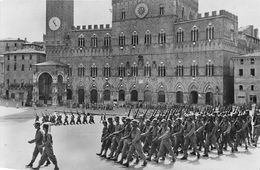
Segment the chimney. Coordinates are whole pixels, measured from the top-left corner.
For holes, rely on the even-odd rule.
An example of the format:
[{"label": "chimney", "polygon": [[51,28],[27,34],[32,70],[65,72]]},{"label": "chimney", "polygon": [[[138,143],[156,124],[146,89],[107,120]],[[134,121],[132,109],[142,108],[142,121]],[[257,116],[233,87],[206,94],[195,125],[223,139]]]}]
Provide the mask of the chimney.
[{"label": "chimney", "polygon": [[257,38],[258,38],[258,29],[254,29],[254,37]]}]

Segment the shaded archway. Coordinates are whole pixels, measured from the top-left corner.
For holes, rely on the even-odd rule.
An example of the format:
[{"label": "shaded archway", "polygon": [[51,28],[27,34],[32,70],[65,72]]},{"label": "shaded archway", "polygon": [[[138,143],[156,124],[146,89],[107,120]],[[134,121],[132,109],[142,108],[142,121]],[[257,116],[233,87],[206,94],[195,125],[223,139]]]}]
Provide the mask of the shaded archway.
[{"label": "shaded archway", "polygon": [[158,102],[161,103],[165,103],[165,92],[163,91],[159,91],[158,94]]},{"label": "shaded archway", "polygon": [[133,102],[137,102],[138,100],[138,94],[137,90],[132,90],[131,93],[131,101]]},{"label": "shaded archway", "polygon": [[60,74],[58,77],[57,87],[58,91],[58,103],[60,104],[62,100],[63,90],[63,78]]},{"label": "shaded archway", "polygon": [[84,100],[85,92],[83,88],[79,88],[81,89],[78,89],[78,102],[79,104],[83,104],[84,102]]},{"label": "shaded archway", "polygon": [[111,93],[110,90],[105,90],[103,93],[103,97],[104,101],[110,101],[110,97]]},{"label": "shaded archway", "polygon": [[213,105],[213,93],[211,92],[207,92],[206,95],[205,104],[208,105]]},{"label": "shaded archway", "polygon": [[119,90],[119,101],[125,101],[125,91],[123,90]]},{"label": "shaded archway", "polygon": [[190,104],[198,104],[198,92],[196,91],[191,91],[190,96]]},{"label": "shaded archway", "polygon": [[71,89],[67,89],[67,100],[72,100],[72,90]]},{"label": "shaded archway", "polygon": [[176,103],[181,104],[183,104],[184,103],[183,98],[183,92],[182,91],[178,91],[176,94]]},{"label": "shaded archway", "polygon": [[146,102],[151,103],[152,101],[152,95],[151,91],[147,90],[144,92],[144,102]]},{"label": "shaded archway", "polygon": [[52,84],[52,78],[50,74],[48,73],[44,73],[42,74],[41,74],[38,81],[39,95],[39,100],[43,100],[46,105],[47,103],[47,101],[51,101],[52,99],[52,86],[51,88]]},{"label": "shaded archway", "polygon": [[90,92],[90,101],[93,105],[93,103],[97,103],[98,99],[98,93],[96,89],[92,89]]}]

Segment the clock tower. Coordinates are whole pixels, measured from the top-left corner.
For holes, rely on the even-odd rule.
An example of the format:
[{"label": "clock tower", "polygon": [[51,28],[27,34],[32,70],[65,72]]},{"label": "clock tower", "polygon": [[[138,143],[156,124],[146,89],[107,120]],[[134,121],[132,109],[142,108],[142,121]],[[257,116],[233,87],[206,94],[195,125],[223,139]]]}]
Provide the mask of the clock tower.
[{"label": "clock tower", "polygon": [[74,24],[74,0],[46,0],[46,34],[44,39],[46,44],[47,51],[49,46],[62,46],[66,44],[67,38],[67,34],[71,29]]}]

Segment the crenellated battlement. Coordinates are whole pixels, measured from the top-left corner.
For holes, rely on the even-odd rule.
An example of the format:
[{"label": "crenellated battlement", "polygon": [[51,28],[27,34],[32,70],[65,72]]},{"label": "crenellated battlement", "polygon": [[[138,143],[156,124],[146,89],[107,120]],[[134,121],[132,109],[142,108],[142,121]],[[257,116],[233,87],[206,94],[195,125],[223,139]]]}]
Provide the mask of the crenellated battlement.
[{"label": "crenellated battlement", "polygon": [[230,18],[230,19],[238,21],[238,16],[235,15],[225,10],[221,10],[219,11],[212,11],[211,13],[209,12],[205,12],[204,15],[200,14],[200,13],[198,14],[197,19],[210,18],[210,17],[223,16]]},{"label": "crenellated battlement", "polygon": [[74,31],[89,30],[103,30],[112,29],[111,25],[109,24],[107,24],[103,25],[105,24],[102,24],[98,25],[87,25],[89,26],[84,25],[80,26],[81,25],[77,26],[73,26],[72,29]]},{"label": "crenellated battlement", "polygon": [[199,13],[197,16],[197,17],[190,19],[186,19],[184,20],[180,19],[179,22],[183,22],[192,21],[200,19],[206,19],[215,17],[219,17],[223,16],[228,18],[230,19],[238,22],[238,16],[235,15],[225,10],[222,10],[218,11],[206,12],[203,14]]}]

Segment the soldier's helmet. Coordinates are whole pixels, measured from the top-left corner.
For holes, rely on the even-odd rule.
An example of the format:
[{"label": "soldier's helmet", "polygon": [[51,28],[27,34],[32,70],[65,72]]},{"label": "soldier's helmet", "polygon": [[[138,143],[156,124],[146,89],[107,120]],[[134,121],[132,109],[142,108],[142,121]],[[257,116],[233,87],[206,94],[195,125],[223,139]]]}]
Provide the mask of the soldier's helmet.
[{"label": "soldier's helmet", "polygon": [[41,123],[39,121],[35,121],[34,124],[34,126],[39,126]]}]

